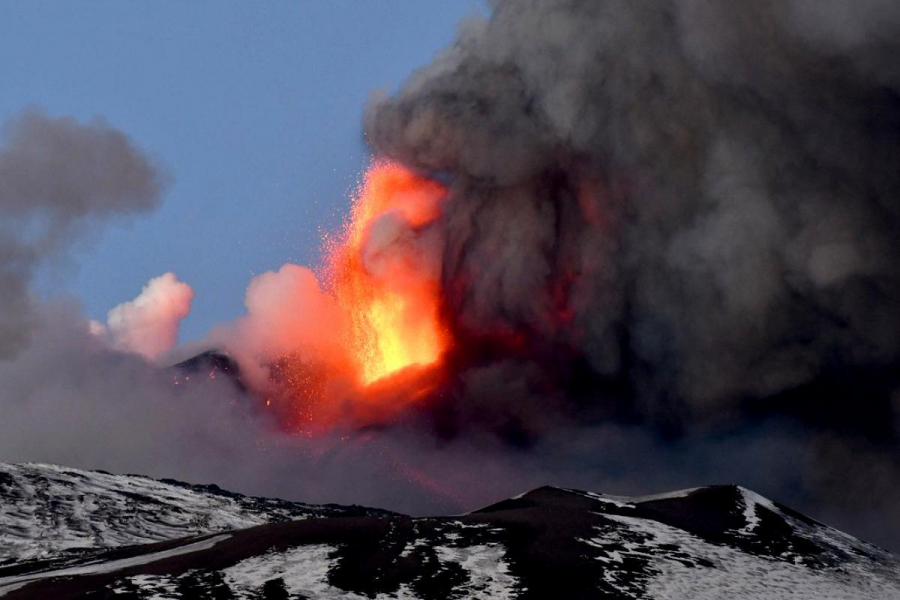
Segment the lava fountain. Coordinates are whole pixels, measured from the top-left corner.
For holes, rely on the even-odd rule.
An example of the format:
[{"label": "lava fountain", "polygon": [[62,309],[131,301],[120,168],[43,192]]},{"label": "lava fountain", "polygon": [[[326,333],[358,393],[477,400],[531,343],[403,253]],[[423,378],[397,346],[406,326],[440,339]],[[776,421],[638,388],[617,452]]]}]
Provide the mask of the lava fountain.
[{"label": "lava fountain", "polygon": [[237,338],[243,348],[253,347],[254,360],[269,375],[255,384],[265,406],[287,430],[308,434],[325,430],[343,421],[362,426],[388,419],[439,385],[442,361],[452,344],[451,329],[442,318],[441,259],[444,237],[440,219],[446,188],[438,182],[415,174],[394,162],[376,161],[370,166],[353,196],[350,214],[345,226],[334,236],[325,237],[323,265],[315,272],[296,265],[285,265],[276,273],[261,274],[250,283],[247,296],[248,317],[238,325]]},{"label": "lava fountain", "polygon": [[326,275],[328,285],[348,323],[345,342],[360,382],[369,385],[407,368],[435,364],[449,345],[449,335],[440,318],[440,270],[433,225],[440,215],[440,202],[446,191],[439,183],[416,175],[396,164],[381,162],[372,165],[355,195],[349,221],[341,236],[328,245]]},{"label": "lava fountain", "polygon": [[395,163],[374,161],[354,194],[347,224],[336,235],[325,239],[324,263],[317,273],[295,265],[286,265],[277,273],[268,273],[255,278],[248,289],[247,303],[249,314],[242,339],[253,341],[260,348],[259,363],[269,374],[267,382],[260,385],[265,408],[275,414],[279,423],[288,430],[309,434],[342,422],[364,425],[383,421],[420,399],[440,383],[441,362],[451,345],[450,329],[443,320],[440,258],[444,239],[440,219],[446,188],[436,181],[419,176]]}]

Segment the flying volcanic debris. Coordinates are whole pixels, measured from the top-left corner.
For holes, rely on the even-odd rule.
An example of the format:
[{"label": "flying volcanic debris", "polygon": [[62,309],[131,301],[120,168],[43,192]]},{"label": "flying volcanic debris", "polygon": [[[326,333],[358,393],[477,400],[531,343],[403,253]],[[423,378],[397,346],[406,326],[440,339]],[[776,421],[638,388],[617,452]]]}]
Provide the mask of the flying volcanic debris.
[{"label": "flying volcanic debris", "polygon": [[312,430],[348,421],[366,425],[392,415],[436,385],[434,368],[443,358],[451,341],[443,318],[440,284],[440,230],[435,226],[445,188],[439,183],[417,176],[399,165],[383,162],[373,164],[356,193],[346,229],[326,242],[326,262],[318,275],[310,269],[290,264],[252,279],[246,295],[247,316],[213,333],[211,339],[229,349],[237,357],[250,382],[272,407],[272,395],[279,397],[273,408],[289,429]]}]

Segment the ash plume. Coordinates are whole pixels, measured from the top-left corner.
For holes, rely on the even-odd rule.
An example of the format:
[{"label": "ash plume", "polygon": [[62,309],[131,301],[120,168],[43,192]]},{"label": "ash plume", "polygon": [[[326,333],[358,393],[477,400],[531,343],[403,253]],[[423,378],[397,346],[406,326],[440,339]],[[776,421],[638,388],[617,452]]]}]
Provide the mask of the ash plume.
[{"label": "ash plume", "polygon": [[[844,510],[878,480],[877,512],[897,532],[898,469],[887,457],[899,455],[897,401],[900,396],[900,79],[900,10],[894,2],[678,0],[638,3],[621,0],[508,0],[494,2],[492,17],[464,22],[455,44],[413,75],[397,95],[374,97],[365,116],[365,137],[376,153],[451,183],[443,214],[442,283],[456,336],[468,345],[459,381],[435,419],[451,437],[475,423],[500,432],[518,444],[535,444],[557,418],[628,423],[672,442],[662,447],[680,453],[686,444],[712,449],[715,435],[748,435],[762,449],[766,423],[788,422],[790,453],[812,461],[800,487],[807,498]],[[517,335],[516,345],[496,347],[497,332]],[[793,494],[785,482],[768,493]],[[745,472],[756,478],[762,464]]]},{"label": "ash plume", "polygon": [[[574,347],[601,376],[627,376],[647,411],[672,410],[701,416],[738,402],[764,397],[805,383],[833,367],[888,368],[900,354],[900,267],[895,259],[900,249],[900,75],[889,57],[897,55],[900,12],[885,2],[864,2],[847,35],[816,5],[802,2],[741,4],[712,1],[660,2],[649,5],[611,1],[498,2],[491,20],[465,23],[456,44],[414,75],[397,97],[373,100],[366,117],[366,138],[379,153],[454,181],[445,212],[444,280],[456,325],[467,334],[504,326],[529,332],[532,338]],[[827,3],[841,20],[840,2]]]},{"label": "ash plume", "polygon": [[81,124],[71,118],[52,118],[33,108],[7,123],[3,129],[0,147],[0,209],[4,215],[0,227],[0,359],[11,359],[26,346],[34,317],[34,298],[29,287],[36,269],[54,259],[61,258],[75,241],[87,238],[98,224],[110,219],[148,212],[156,206],[165,178],[146,156],[136,149],[125,135],[98,118],[87,124]]}]

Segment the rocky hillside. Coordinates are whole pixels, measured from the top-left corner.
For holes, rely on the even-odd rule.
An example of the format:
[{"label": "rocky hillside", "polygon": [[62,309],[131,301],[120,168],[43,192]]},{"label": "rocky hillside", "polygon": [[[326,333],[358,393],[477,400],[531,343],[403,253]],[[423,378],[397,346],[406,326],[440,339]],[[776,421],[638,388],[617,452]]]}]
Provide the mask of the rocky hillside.
[{"label": "rocky hillside", "polygon": [[[709,598],[842,600],[885,600],[900,597],[900,562],[895,556],[737,486],[707,487],[648,497],[617,497],[547,486],[462,516],[414,518],[361,508],[320,507],[239,496],[211,488],[38,465],[3,466],[1,547],[14,557],[44,557],[0,566],[0,597],[10,600],[30,598],[229,599],[328,599],[564,598],[697,600]],[[181,535],[190,536],[154,543],[124,546]],[[72,554],[71,548],[109,548]]]}]

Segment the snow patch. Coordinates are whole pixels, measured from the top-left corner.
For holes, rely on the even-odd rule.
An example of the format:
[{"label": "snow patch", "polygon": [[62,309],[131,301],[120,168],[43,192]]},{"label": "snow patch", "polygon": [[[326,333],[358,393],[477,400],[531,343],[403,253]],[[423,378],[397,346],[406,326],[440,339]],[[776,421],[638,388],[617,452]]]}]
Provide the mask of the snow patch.
[{"label": "snow patch", "polygon": [[6,485],[0,485],[0,562],[7,562],[49,558],[61,552],[136,545],[216,532],[246,528],[270,522],[304,518],[317,514],[318,507],[276,501],[275,505],[247,497],[206,492],[133,475],[117,475],[37,463],[15,464],[0,463],[0,474]]},{"label": "snow patch", "polygon": [[518,594],[516,578],[509,573],[508,565],[504,559],[505,549],[501,544],[489,544],[463,547],[436,546],[434,549],[440,561],[459,564],[466,572],[469,577],[469,581],[462,589],[466,594],[466,598],[491,600],[496,599],[502,600],[515,598]]},{"label": "snow patch", "polygon": [[[314,600],[368,600],[368,598],[333,586],[328,583],[328,572],[335,563],[331,557],[337,548],[327,544],[315,544],[295,547],[282,552],[270,552],[264,555],[247,559],[223,571],[223,575],[236,600],[251,600],[257,598],[267,582],[276,579],[281,579],[288,594],[293,597],[298,595]],[[396,592],[389,595],[383,594],[376,595],[375,600],[399,599],[404,600],[416,600],[416,597],[405,584]]]},{"label": "snow patch", "polygon": [[[177,594],[177,586],[171,577],[150,575],[138,575],[128,578],[129,582],[140,590],[143,597],[147,600],[181,600]],[[127,588],[122,587],[111,590],[114,595],[129,593]]]},{"label": "snow patch", "polygon": [[762,506],[777,514],[781,514],[781,511],[769,500],[743,487],[738,487],[744,509],[743,514],[746,525],[737,531],[738,534],[748,536],[752,535],[760,523],[760,519],[757,513],[756,506]]},{"label": "snow patch", "polygon": [[126,558],[94,563],[73,567],[9,577],[0,578],[0,596],[33,582],[44,579],[109,573],[154,562],[176,556],[206,550],[229,538],[231,534],[221,534],[216,536],[167,550]]},{"label": "snow patch", "polygon": [[670,492],[640,496],[620,496],[603,494],[578,490],[561,488],[569,492],[573,493],[622,508],[632,508],[637,504],[653,501],[672,499],[684,498],[697,491],[702,488],[689,488]]},{"label": "snow patch", "polygon": [[635,589],[625,573],[618,577],[615,565],[625,558],[634,558],[648,563],[642,571],[643,580],[640,584],[647,598],[663,600],[712,600],[722,598],[740,598],[744,600],[765,600],[788,597],[799,600],[881,600],[898,597],[896,568],[889,572],[875,563],[850,563],[840,567],[814,570],[804,566],[768,557],[750,554],[731,547],[711,544],[682,530],[648,519],[615,515],[603,516],[622,525],[626,533],[647,537],[638,544],[629,543],[614,530],[602,529],[603,536],[582,541],[605,552],[597,559],[609,566],[603,578],[625,597],[634,597]]}]

